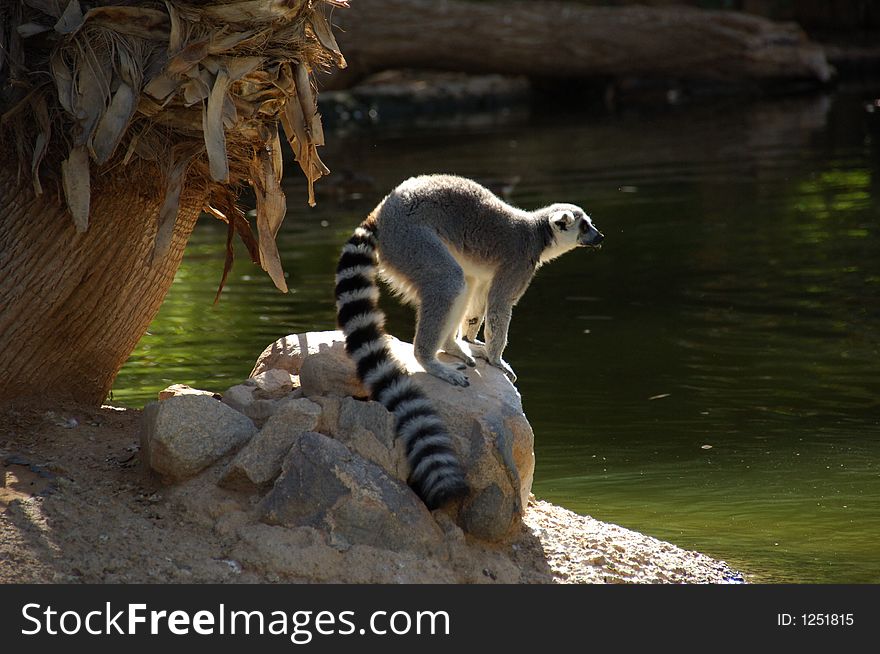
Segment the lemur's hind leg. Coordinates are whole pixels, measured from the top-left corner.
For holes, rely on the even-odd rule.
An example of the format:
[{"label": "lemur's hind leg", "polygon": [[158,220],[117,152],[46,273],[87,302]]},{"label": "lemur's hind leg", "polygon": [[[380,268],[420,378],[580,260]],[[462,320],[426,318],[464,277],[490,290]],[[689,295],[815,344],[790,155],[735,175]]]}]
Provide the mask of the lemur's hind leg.
[{"label": "lemur's hind leg", "polygon": [[[467,366],[476,367],[476,360],[461,346],[460,337],[467,341],[465,326],[467,323],[467,317],[470,313],[475,299],[475,293],[478,291],[477,284],[472,277],[465,277],[466,289],[466,295],[464,309],[460,314],[459,321],[461,325],[456,325],[455,329],[448,337],[442,349],[446,354],[462,360]],[[464,369],[463,365],[458,369]]]},{"label": "lemur's hind leg", "polygon": [[462,338],[468,345],[472,356],[480,358],[487,358],[484,343],[477,338],[484,321],[487,307],[488,283],[481,281],[474,281],[472,286],[467,308],[460,326]]},{"label": "lemur's hind leg", "polygon": [[[461,355],[467,356],[455,342],[455,335],[466,305],[466,295],[463,276],[459,284],[453,275],[443,281],[441,288],[432,289],[433,295],[429,302],[424,302],[419,306],[414,344],[415,357],[427,372],[454,385],[463,386],[470,385],[466,375],[459,371],[464,365],[457,369],[442,363],[436,358],[442,344],[447,353],[456,356],[455,347]],[[450,342],[454,344],[455,348],[450,347]]]},{"label": "lemur's hind leg", "polygon": [[[455,367],[441,362],[437,359],[437,352],[454,340],[467,305],[467,287],[461,267],[449,252],[447,247],[432,230],[412,227],[398,239],[389,239],[390,244],[381,251],[384,265],[395,273],[392,278],[404,279],[419,292],[414,347],[415,358],[428,373],[457,386],[469,386],[468,377]],[[417,264],[413,260],[412,243],[418,243]],[[399,248],[394,244],[398,241],[407,246]]]}]

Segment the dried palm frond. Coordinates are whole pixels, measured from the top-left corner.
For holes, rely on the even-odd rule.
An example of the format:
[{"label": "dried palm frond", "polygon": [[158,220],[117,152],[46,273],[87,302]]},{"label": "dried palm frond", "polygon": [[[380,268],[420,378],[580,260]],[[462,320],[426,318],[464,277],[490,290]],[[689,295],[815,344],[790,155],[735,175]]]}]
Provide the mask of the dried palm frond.
[{"label": "dried palm frond", "polygon": [[[163,200],[152,258],[160,258],[170,243],[183,187],[202,189],[207,211],[227,221],[280,289],[287,290],[275,241],[287,205],[280,184],[282,168],[278,122],[308,182],[308,203],[314,204],[314,181],[329,172],[316,151],[325,142],[317,107],[313,70],[346,66],[324,11],[326,7],[347,7],[347,0],[5,0],[0,7],[0,138],[14,141],[24,179],[30,179],[37,194],[43,194],[43,177],[61,177],[59,185],[78,231],[88,230],[92,175],[112,173],[138,159],[155,162],[163,177]],[[257,240],[243,215],[234,206],[234,195],[244,185],[253,186],[257,199]]]}]

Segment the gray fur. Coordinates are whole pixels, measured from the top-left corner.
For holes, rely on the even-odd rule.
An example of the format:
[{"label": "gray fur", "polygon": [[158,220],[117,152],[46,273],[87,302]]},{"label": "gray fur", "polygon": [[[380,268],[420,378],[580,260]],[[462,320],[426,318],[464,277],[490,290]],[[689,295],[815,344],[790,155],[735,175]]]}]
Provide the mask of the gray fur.
[{"label": "gray fur", "polygon": [[[381,276],[407,301],[417,307],[417,322],[414,343],[416,358],[427,372],[455,385],[468,386],[464,365],[454,367],[438,362],[437,352],[441,350],[473,367],[477,356],[502,369],[515,382],[516,376],[502,357],[506,345],[512,309],[528,287],[540,265],[578,246],[598,246],[604,237],[593,225],[582,209],[572,204],[555,204],[533,211],[524,211],[508,204],[472,180],[448,175],[429,175],[408,179],[391,192],[373,211]],[[484,325],[485,343],[476,341],[480,326]],[[463,347],[460,338],[469,344]]]}]

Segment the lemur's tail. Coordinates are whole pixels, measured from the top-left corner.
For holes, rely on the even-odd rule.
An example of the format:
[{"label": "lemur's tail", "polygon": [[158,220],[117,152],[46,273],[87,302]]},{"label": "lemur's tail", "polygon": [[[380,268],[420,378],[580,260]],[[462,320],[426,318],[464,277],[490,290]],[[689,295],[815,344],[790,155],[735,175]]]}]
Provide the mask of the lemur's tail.
[{"label": "lemur's tail", "polygon": [[385,316],[378,306],[379,289],[376,283],[378,261],[375,222],[369,217],[354,232],[343,248],[337,269],[335,289],[338,323],[345,335],[347,351],[356,364],[358,377],[370,392],[371,398],[378,401],[395,415],[397,437],[403,440],[411,470],[409,484],[431,510],[467,493],[467,486],[460,463],[452,447],[450,436],[431,404],[387,346],[384,328]]}]

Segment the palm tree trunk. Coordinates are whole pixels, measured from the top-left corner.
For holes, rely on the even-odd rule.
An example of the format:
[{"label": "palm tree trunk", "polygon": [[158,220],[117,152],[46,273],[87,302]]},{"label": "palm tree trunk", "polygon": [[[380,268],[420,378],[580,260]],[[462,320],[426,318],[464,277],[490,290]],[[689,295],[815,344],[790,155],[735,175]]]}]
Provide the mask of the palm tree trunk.
[{"label": "palm tree trunk", "polygon": [[105,181],[94,175],[89,230],[78,234],[71,217],[51,184],[44,184],[44,195],[36,196],[29,179],[18,180],[15,156],[7,151],[0,161],[0,297],[0,401],[16,400],[65,399],[98,406],[105,398],[116,375],[157,312],[173,280],[204,199],[193,193],[183,193],[171,243],[165,254],[151,263],[162,196],[154,193],[158,171],[143,163],[138,171],[126,171],[127,181]]}]

